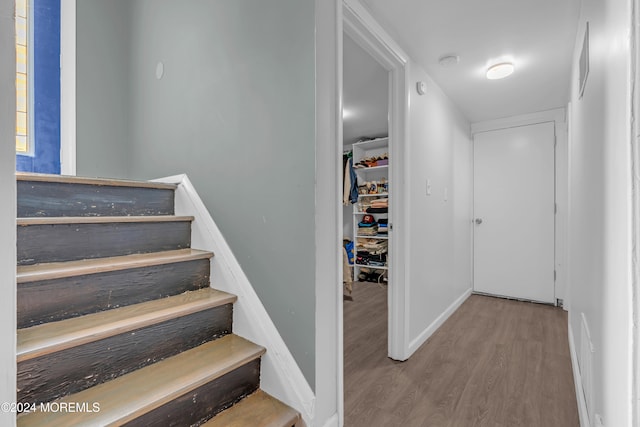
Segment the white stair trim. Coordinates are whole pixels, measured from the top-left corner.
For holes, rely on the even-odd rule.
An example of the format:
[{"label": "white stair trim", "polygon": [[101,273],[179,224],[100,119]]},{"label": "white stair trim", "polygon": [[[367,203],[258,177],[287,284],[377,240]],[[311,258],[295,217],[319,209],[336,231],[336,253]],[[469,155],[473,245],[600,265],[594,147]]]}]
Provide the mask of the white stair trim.
[{"label": "white stair trim", "polygon": [[216,254],[211,260],[211,287],[237,295],[238,299],[234,305],[233,332],[268,349],[262,359],[261,378],[261,388],[273,396],[299,411],[305,423],[310,426],[314,417],[315,403],[315,395],[271,319],[218,227],[186,174],[182,174],[153,180],[158,182],[178,184],[175,195],[175,215],[193,215],[191,247],[212,252]]},{"label": "white stair trim", "polygon": [[583,390],[582,379],[578,362],[578,357],[576,349],[574,335],[571,326],[571,322],[568,322],[568,337],[574,382],[580,425],[582,427],[590,427],[589,413],[588,413],[585,396]]}]

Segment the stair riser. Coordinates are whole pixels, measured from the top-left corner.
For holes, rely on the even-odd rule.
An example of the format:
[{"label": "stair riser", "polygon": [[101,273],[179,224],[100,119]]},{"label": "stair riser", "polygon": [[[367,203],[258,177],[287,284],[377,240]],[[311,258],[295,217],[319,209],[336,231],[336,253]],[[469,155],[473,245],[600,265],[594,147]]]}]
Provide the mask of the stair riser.
[{"label": "stair riser", "polygon": [[49,401],[68,394],[77,392],[133,371],[230,333],[232,329],[232,304],[227,304],[222,306],[167,321],[97,341],[28,360],[18,363],[18,401],[31,403]]},{"label": "stair riser", "polygon": [[102,223],[92,224],[45,224],[22,226],[17,226],[17,259],[18,265],[27,265],[48,262],[56,262],[134,254],[188,248],[190,247],[190,241],[191,223],[186,221],[169,221],[167,222]]},{"label": "stair riser", "polygon": [[174,215],[174,190],[164,189],[93,185],[32,181],[17,181],[17,216],[21,218],[34,217],[105,216]]},{"label": "stair riser", "polygon": [[161,427],[199,425],[258,389],[260,376],[260,359],[256,359],[219,378],[196,389],[125,424],[128,427],[150,427],[154,426]]},{"label": "stair riser", "polygon": [[206,287],[209,285],[210,259],[201,259],[192,261],[158,265],[139,268],[19,284],[17,296],[17,312],[18,328],[24,328],[46,322],[55,321],[156,299]]}]

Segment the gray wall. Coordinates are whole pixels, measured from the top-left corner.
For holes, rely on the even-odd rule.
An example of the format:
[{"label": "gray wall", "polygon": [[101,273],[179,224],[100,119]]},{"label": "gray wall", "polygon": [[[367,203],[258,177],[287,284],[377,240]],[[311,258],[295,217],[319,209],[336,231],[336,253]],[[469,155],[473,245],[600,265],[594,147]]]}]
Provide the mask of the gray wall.
[{"label": "gray wall", "polygon": [[130,148],[129,143],[129,106],[130,30],[130,0],[82,0],[77,2],[77,98],[77,174],[83,176],[126,176],[129,171]]},{"label": "gray wall", "polygon": [[[15,220],[16,205],[15,184],[15,59],[14,6],[13,0],[0,0],[0,55],[3,59],[0,63],[0,130],[0,200],[0,233],[2,240],[0,247],[0,283],[2,291],[0,299],[0,333],[3,343],[0,355],[0,402],[16,402],[16,365],[15,361],[16,339],[15,268],[16,264],[15,239],[16,235]],[[0,415],[0,425],[7,426],[15,425],[15,414],[3,411]]]},{"label": "gray wall", "polygon": [[[110,101],[87,109],[86,124],[79,116],[78,151],[78,174],[105,174],[143,179],[187,173],[212,214],[310,384],[315,384],[315,254],[314,231],[315,123],[314,0],[271,0],[204,1],[136,0],[111,6],[92,0],[93,8],[79,1],[78,14],[78,40],[95,40],[78,45],[78,78],[85,82],[78,86],[79,111],[104,95]],[[85,136],[102,132],[105,127],[124,129],[126,146],[116,146],[112,154],[104,154],[114,133],[106,140],[88,140]],[[165,65],[162,79],[155,78],[158,61]],[[119,27],[126,21],[120,14],[130,11],[130,28]],[[104,66],[112,60],[119,65],[112,71]],[[120,90],[127,90],[130,96],[122,103]],[[123,43],[122,33],[131,41],[128,47]],[[123,73],[120,64],[130,68]]]}]

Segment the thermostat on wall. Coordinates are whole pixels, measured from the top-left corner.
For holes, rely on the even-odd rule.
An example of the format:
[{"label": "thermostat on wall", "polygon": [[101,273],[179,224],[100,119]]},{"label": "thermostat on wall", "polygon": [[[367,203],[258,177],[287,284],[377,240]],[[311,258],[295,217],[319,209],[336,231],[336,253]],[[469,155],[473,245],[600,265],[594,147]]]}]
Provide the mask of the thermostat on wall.
[{"label": "thermostat on wall", "polygon": [[423,95],[426,93],[427,89],[426,83],[423,81],[419,81],[416,83],[416,87],[418,94]]}]

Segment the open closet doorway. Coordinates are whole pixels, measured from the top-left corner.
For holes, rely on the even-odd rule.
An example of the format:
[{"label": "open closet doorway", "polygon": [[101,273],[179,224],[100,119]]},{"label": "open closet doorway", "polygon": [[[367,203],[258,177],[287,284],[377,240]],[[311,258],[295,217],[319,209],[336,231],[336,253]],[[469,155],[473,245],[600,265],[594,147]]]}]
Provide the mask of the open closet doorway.
[{"label": "open closet doorway", "polygon": [[[347,414],[359,410],[352,404],[356,399],[366,398],[367,390],[352,391],[358,376],[350,368],[360,365],[372,356],[406,361],[410,353],[407,326],[408,310],[404,277],[408,266],[405,260],[405,226],[408,214],[405,203],[404,186],[406,180],[405,159],[405,139],[407,134],[408,80],[407,59],[399,48],[387,44],[377,33],[377,24],[358,4],[345,1],[343,10],[342,101],[342,116],[343,152],[351,154],[351,164],[357,167],[351,173],[343,157],[340,161],[342,183],[346,169],[349,181],[357,184],[342,193],[341,201],[348,199],[346,205],[340,207],[343,229],[342,237],[354,242],[352,266],[341,265],[346,283],[352,274],[353,290],[349,296],[348,284],[343,283],[346,299],[339,302],[338,312],[342,346],[341,350],[343,367],[339,381],[340,389],[344,391],[345,403],[339,410],[341,424]],[[368,322],[367,317],[376,318],[376,323]],[[375,343],[367,337],[377,337]]]},{"label": "open closet doorway", "polygon": [[389,230],[389,223],[392,194],[390,190],[390,171],[393,160],[389,154],[389,72],[351,38],[346,33],[343,38],[343,198],[343,257],[348,260],[343,263],[343,290],[344,296],[343,311],[345,416],[349,418],[357,410],[359,398],[355,396],[368,392],[357,387],[364,365],[385,359],[388,354],[388,290],[391,270],[394,266],[391,260],[392,234]]}]

